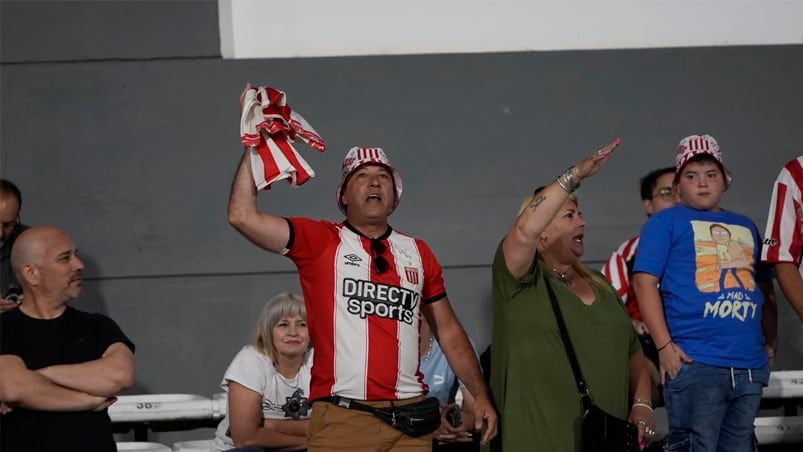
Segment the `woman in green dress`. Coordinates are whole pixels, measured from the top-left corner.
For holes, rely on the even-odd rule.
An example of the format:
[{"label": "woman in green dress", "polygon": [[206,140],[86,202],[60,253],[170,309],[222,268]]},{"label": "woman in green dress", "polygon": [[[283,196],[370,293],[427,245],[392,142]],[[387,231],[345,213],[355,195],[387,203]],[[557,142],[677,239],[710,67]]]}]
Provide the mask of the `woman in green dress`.
[{"label": "woman in green dress", "polygon": [[539,189],[525,201],[518,216],[497,249],[493,264],[493,322],[491,368],[491,385],[501,420],[501,442],[491,446],[491,450],[520,451],[576,452],[581,448],[581,423],[584,410],[545,285],[550,284],[555,292],[582,372],[594,403],[609,413],[638,425],[640,439],[645,446],[651,441],[655,426],[651,403],[652,398],[647,365],[626,310],[615,291],[603,276],[579,262],[584,253],[584,221],[574,192],[583,180],[593,175],[603,167],[619,143],[617,139],[572,167],[550,184]]}]

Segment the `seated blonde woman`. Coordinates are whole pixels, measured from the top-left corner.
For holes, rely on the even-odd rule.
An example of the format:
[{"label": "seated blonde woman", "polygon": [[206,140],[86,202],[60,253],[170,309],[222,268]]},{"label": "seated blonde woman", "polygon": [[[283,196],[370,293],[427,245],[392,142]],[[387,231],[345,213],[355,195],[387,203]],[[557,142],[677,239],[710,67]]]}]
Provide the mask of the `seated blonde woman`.
[{"label": "seated blonde woman", "polygon": [[213,451],[256,451],[271,450],[294,451],[306,449],[306,436],[311,410],[307,397],[309,392],[312,360],[312,354],[307,327],[307,316],[303,298],[298,294],[282,293],[267,301],[261,312],[252,344],[243,347],[226,370],[221,385],[228,395],[228,416],[219,424],[213,444]]}]

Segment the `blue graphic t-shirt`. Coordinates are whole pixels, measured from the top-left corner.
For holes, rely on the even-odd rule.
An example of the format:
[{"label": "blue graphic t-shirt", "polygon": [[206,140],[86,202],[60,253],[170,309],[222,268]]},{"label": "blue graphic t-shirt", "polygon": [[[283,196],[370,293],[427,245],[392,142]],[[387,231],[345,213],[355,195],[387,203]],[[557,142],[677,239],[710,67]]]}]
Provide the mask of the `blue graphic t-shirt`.
[{"label": "blue graphic t-shirt", "polygon": [[759,262],[761,240],[756,227],[747,216],[726,211],[704,211],[679,205],[661,211],[651,217],[641,231],[639,249],[633,272],[646,272],[659,278],[665,316],[672,339],[693,359],[709,365],[726,367],[753,368],[765,366],[768,360],[763,346],[764,340],[761,322],[764,297],[756,283],[770,281],[771,275],[768,268]]}]

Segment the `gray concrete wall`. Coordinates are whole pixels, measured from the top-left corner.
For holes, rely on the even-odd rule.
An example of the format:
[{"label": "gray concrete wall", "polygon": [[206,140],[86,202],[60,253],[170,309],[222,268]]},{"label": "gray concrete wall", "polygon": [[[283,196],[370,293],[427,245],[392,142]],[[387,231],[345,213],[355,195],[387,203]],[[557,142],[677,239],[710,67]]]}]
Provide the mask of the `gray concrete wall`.
[{"label": "gray concrete wall", "polygon": [[[625,141],[606,170],[585,183],[579,194],[587,221],[586,260],[597,267],[622,240],[636,233],[643,221],[636,180],[649,169],[673,163],[675,144],[686,134],[705,132],[718,138],[735,181],[723,206],[749,215],[763,231],[772,182],[783,163],[803,150],[803,46],[743,47],[227,61],[206,57],[217,51],[215,2],[56,2],[58,7],[4,1],[0,6],[2,37],[0,76],[0,174],[15,181],[24,192],[23,222],[57,225],[71,232],[87,264],[85,294],[75,307],[110,314],[137,344],[138,383],[130,392],[213,394],[231,357],[249,337],[261,304],[276,292],[300,289],[289,260],[257,250],[225,223],[228,189],[240,155],[237,96],[246,81],[285,89],[291,104],[327,139],[330,149],[323,155],[298,144],[298,148],[319,175],[297,191],[283,184],[261,194],[260,208],[283,214],[339,219],[334,197],[341,158],[351,145],[383,146],[405,176],[405,194],[391,222],[395,228],[426,238],[444,265],[448,291],[462,321],[480,349],[488,343],[490,331],[489,288],[491,256],[525,195],[616,135]],[[781,297],[778,369],[803,368],[803,332]],[[133,17],[138,26],[100,27],[112,14]],[[53,37],[48,46],[31,45],[45,30]]]}]

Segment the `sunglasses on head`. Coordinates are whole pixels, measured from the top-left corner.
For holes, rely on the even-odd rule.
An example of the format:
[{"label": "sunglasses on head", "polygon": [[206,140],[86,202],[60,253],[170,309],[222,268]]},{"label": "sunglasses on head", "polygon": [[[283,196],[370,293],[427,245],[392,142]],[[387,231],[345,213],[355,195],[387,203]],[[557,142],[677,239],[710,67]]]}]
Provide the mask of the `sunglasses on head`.
[{"label": "sunglasses on head", "polygon": [[382,255],[388,250],[386,246],[381,240],[371,239],[371,245],[372,257],[375,265],[375,269],[377,274],[381,274],[388,271],[390,267],[388,260]]}]

